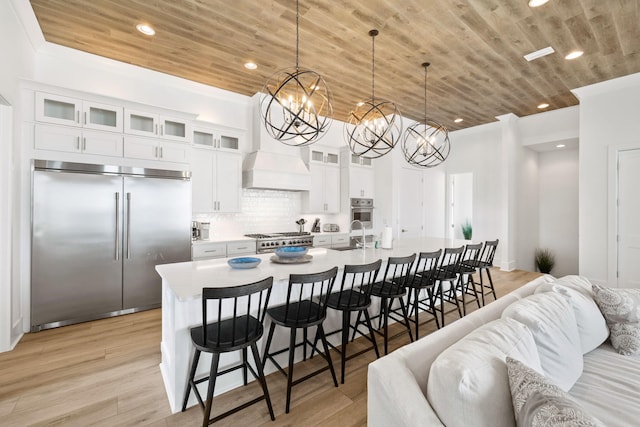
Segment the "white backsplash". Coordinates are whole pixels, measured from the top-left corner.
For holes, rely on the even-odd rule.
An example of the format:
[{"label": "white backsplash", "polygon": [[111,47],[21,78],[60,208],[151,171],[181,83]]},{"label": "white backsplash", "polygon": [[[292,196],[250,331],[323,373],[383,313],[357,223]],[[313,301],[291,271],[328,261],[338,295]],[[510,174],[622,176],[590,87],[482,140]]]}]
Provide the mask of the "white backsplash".
[{"label": "white backsplash", "polygon": [[255,189],[242,189],[241,212],[225,214],[202,214],[194,215],[194,221],[210,221],[210,238],[224,238],[228,236],[239,236],[250,233],[260,233],[298,231],[298,227],[295,222],[301,218],[306,218],[305,231],[310,231],[315,218],[320,218],[322,224],[329,222],[338,223],[343,228],[341,221],[346,222],[346,215],[323,215],[301,214],[301,192]]}]

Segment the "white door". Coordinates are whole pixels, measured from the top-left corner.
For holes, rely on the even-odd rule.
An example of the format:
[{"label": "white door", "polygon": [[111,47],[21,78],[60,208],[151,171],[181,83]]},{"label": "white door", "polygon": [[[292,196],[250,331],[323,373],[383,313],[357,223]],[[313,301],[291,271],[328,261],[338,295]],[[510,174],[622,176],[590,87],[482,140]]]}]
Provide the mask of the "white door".
[{"label": "white door", "polygon": [[399,239],[405,238],[422,237],[423,233],[423,186],[422,171],[416,169],[400,168],[398,192],[398,197]]},{"label": "white door", "polygon": [[618,161],[618,287],[640,288],[640,220],[640,192],[637,187],[640,180],[640,149],[619,152]]},{"label": "white door", "polygon": [[464,239],[463,226],[472,224],[473,179],[473,173],[450,174],[448,181],[448,223],[448,238],[453,239]]}]

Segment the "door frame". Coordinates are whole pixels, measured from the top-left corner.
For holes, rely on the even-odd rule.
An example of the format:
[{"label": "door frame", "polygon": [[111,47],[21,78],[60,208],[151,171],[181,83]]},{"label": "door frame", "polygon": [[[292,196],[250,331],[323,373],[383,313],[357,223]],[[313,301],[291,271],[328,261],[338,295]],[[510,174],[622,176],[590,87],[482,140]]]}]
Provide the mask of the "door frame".
[{"label": "door frame", "polygon": [[12,275],[13,271],[12,240],[12,218],[13,204],[12,200],[13,148],[12,134],[13,118],[13,107],[0,95],[0,352],[11,350],[15,344],[13,340],[13,314],[15,310],[12,294],[13,284]]},{"label": "door frame", "polygon": [[618,287],[618,226],[618,205],[617,201],[618,197],[618,162],[620,151],[640,150],[640,141],[627,144],[613,144],[608,147],[608,199],[607,204],[608,208],[607,243],[607,283],[613,287]]}]

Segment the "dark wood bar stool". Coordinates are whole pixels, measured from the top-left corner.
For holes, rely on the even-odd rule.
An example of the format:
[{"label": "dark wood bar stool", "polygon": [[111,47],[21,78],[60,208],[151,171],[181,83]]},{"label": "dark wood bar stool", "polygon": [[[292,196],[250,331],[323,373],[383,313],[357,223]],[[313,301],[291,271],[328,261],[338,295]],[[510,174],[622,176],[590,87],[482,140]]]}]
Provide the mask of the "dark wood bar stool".
[{"label": "dark wood bar stool", "polygon": [[[256,344],[263,334],[263,322],[273,282],[273,276],[263,280],[250,284],[232,287],[210,288],[203,288],[202,301],[202,326],[191,328],[190,333],[195,349],[185,393],[182,410],[186,410],[190,392],[192,388],[200,406],[204,409],[203,427],[210,424],[262,400],[266,400],[271,420],[275,419],[261,361]],[[263,395],[210,419],[214,391],[217,377],[242,368],[244,382],[247,386],[247,369],[259,381],[263,391]],[[242,350],[242,363],[218,372],[220,353]],[[210,372],[208,376],[197,380],[194,378],[201,352],[212,353]],[[206,399],[204,403],[196,385],[209,380]],[[208,323],[208,301],[213,301],[215,322]],[[247,347],[251,348],[256,370],[247,361]],[[232,315],[224,316],[227,311]]]},{"label": "dark wood bar stool", "polygon": [[[480,255],[476,261],[469,260],[463,261],[465,265],[476,270],[480,280],[479,287],[483,307],[486,303],[485,300],[486,295],[492,294],[495,300],[497,299],[489,268],[493,267],[493,262],[499,241],[497,238],[495,241],[486,241]],[[485,271],[488,278],[488,283],[484,284],[482,272]]]},{"label": "dark wood bar stool", "polygon": [[[380,313],[376,316],[379,320],[379,324],[378,329],[382,328],[382,335],[384,339],[384,353],[388,355],[388,322],[390,317],[405,326],[409,334],[410,340],[413,343],[413,336],[409,322],[407,309],[403,298],[406,294],[406,285],[416,254],[403,257],[389,257],[382,280],[372,285],[371,295],[381,298],[380,309]],[[403,317],[395,317],[395,310],[392,309],[392,303],[397,300],[399,303],[399,308]],[[356,328],[361,322],[359,313]]]},{"label": "dark wood bar stool", "polygon": [[[407,301],[409,309],[409,320],[415,323],[415,338],[419,340],[419,311],[422,310],[433,315],[438,329],[440,328],[440,322],[438,319],[438,312],[440,312],[442,317],[444,316],[442,309],[437,309],[436,304],[442,300],[442,287],[436,287],[436,277],[438,273],[438,266],[442,252],[441,248],[440,250],[432,252],[423,252],[419,253],[414,274],[410,275],[406,283],[409,293]],[[422,297],[420,295],[421,291],[427,294]],[[413,320],[411,318],[413,313]]]},{"label": "dark wood bar stool", "polygon": [[462,303],[463,315],[466,315],[466,296],[470,295],[476,302],[479,309],[481,306],[481,298],[476,289],[472,276],[475,271],[475,267],[471,267],[466,263],[473,263],[477,262],[479,254],[482,248],[482,243],[476,244],[467,244],[460,261],[457,272],[458,276],[457,287],[460,293],[461,301]]},{"label": "dark wood bar stool", "polygon": [[[287,379],[286,414],[290,411],[291,390],[293,386],[322,372],[329,369],[335,386],[338,386],[336,376],[330,356],[326,338],[322,324],[326,317],[326,309],[328,298],[332,290],[338,269],[335,267],[325,272],[310,274],[291,274],[287,291],[285,304],[267,309],[267,312],[272,322],[270,327],[263,358],[263,365],[269,359]],[[307,344],[317,351],[319,355],[327,361],[327,366],[293,381],[295,348],[303,346],[304,359],[306,359],[306,348]],[[269,352],[276,325],[282,326],[290,329],[290,342],[288,347],[275,351]],[[287,371],[275,360],[274,356],[287,352],[289,355]],[[316,339],[311,343],[307,338],[307,329],[316,325]],[[302,343],[296,343],[296,329],[303,329],[303,339]],[[315,345],[318,339],[322,341],[324,352],[319,351]]]},{"label": "dark wood bar stool", "polygon": [[[341,354],[341,383],[344,384],[346,361],[374,348],[377,358],[379,353],[368,311],[371,301],[370,294],[381,266],[382,262],[379,258],[376,262],[364,265],[345,265],[342,279],[339,291],[329,295],[327,303],[328,307],[342,312],[342,329],[327,333],[328,336],[341,332],[342,344],[340,351],[329,342],[329,345]],[[356,333],[358,324],[351,326],[351,316],[352,312],[364,313],[368,335],[360,333],[371,342],[372,346],[362,350],[347,357],[347,346],[350,328]]]},{"label": "dark wood bar stool", "polygon": [[[434,280],[439,288],[438,292],[441,297],[441,305],[440,307],[442,326],[445,326],[445,312],[444,303],[447,302],[456,305],[460,318],[464,317],[460,306],[460,302],[457,297],[456,290],[457,274],[464,250],[464,246],[457,248],[444,248],[440,266]],[[444,288],[444,283],[448,283],[449,287],[445,292]]]}]

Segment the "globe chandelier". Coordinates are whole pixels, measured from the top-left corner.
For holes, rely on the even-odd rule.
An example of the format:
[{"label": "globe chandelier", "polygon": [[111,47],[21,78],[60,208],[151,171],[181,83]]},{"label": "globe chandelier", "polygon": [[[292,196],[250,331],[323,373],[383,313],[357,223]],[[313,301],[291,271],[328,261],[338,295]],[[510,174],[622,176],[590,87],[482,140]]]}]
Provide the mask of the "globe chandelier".
[{"label": "globe chandelier", "polygon": [[316,72],[299,66],[299,2],[296,0],[296,59],[295,68],[284,69],[274,74],[266,83],[262,91],[263,95],[260,102],[261,118],[269,135],[275,139],[287,145],[296,146],[304,146],[312,144],[322,137],[329,128],[333,119],[332,96],[323,77]]},{"label": "globe chandelier", "polygon": [[399,110],[393,102],[375,97],[375,37],[379,34],[379,30],[373,29],[368,32],[372,39],[372,81],[371,98],[357,104],[355,109],[350,112],[344,127],[345,139],[352,153],[361,157],[371,159],[378,158],[388,153],[394,148],[401,136],[402,122]]},{"label": "globe chandelier", "polygon": [[403,153],[408,163],[415,166],[428,168],[437,166],[446,160],[450,152],[450,141],[448,131],[446,127],[434,121],[427,118],[427,69],[431,63],[426,62],[422,64],[425,73],[424,80],[424,121],[416,123],[406,129],[403,144]]}]

